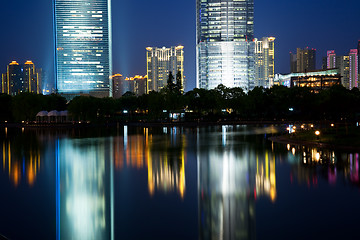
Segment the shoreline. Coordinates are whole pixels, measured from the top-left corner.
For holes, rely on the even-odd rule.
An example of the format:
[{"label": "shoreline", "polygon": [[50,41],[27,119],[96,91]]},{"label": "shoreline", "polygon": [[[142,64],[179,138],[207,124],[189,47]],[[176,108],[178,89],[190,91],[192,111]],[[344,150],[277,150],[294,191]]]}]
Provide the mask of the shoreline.
[{"label": "shoreline", "polygon": [[287,135],[279,135],[281,136],[277,136],[269,137],[268,140],[276,143],[285,144],[299,145],[311,147],[325,148],[332,149],[340,150],[353,151],[360,151],[360,146],[348,146],[335,144],[331,143],[327,143],[319,141],[318,142],[301,140],[289,138]]},{"label": "shoreline", "polygon": [[267,120],[246,120],[242,121],[241,120],[237,121],[218,121],[214,122],[208,121],[200,121],[178,122],[119,122],[97,123],[78,122],[60,123],[35,123],[31,122],[25,123],[4,123],[0,124],[0,127],[15,128],[24,128],[45,129],[49,129],[58,128],[62,129],[66,128],[70,129],[79,128],[96,128],[103,127],[107,128],[123,126],[146,127],[192,127],[213,126],[236,125],[288,125],[289,123],[294,124],[318,123],[322,123],[325,121],[302,121],[280,120],[275,120],[271,121]]}]

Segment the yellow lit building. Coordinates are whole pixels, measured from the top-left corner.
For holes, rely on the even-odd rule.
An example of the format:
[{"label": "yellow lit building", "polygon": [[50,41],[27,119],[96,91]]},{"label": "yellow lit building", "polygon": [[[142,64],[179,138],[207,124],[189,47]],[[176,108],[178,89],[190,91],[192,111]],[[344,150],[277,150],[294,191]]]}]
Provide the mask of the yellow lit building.
[{"label": "yellow lit building", "polygon": [[174,77],[174,83],[176,83],[176,75],[179,71],[181,74],[181,82],[182,90],[184,90],[184,46],[177,46],[168,48],[164,47],[162,48],[150,47],[146,48],[147,66],[147,73],[148,79],[147,88],[147,92],[154,91],[158,91],[167,85],[169,75],[170,71]]},{"label": "yellow lit building", "polygon": [[2,82],[1,87],[2,93],[6,93],[10,95],[16,95],[22,92],[30,92],[39,94],[42,93],[41,86],[42,73],[42,69],[36,69],[34,63],[31,61],[26,61],[25,64],[21,65],[16,61],[12,61],[7,67],[7,72],[4,74],[2,74]]}]

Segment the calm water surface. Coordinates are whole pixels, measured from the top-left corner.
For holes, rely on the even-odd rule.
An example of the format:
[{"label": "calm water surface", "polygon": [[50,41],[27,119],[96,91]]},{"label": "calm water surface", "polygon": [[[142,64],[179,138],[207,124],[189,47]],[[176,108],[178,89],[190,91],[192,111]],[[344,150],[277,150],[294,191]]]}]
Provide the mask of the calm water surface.
[{"label": "calm water surface", "polygon": [[22,129],[1,129],[0,138],[0,234],[12,239],[223,239],[360,239],[359,225],[360,221],[360,192],[359,153],[334,151],[330,149],[321,149],[272,143],[266,138],[285,129],[281,126],[217,126],[198,128],[146,128],[124,127],[120,129],[88,131],[80,130],[46,131]]}]

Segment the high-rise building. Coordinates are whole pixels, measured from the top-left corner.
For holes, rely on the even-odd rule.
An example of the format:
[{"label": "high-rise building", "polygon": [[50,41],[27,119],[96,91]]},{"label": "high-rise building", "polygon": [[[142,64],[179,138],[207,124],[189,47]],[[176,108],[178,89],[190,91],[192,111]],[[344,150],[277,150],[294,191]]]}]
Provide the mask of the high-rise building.
[{"label": "high-rise building", "polygon": [[350,89],[354,88],[358,88],[358,79],[359,75],[358,66],[358,50],[356,49],[351,49],[349,53],[349,87]]},{"label": "high-rise building", "polygon": [[34,64],[32,61],[28,61],[23,65],[21,65],[15,61],[12,61],[7,67],[7,72],[4,74],[2,74],[1,92],[11,95],[16,95],[22,92],[30,92],[39,94],[42,93],[41,86],[42,73],[41,69],[36,69]]},{"label": "high-rise building", "polygon": [[15,61],[13,61],[7,66],[6,83],[7,89],[4,88],[4,93],[6,93],[10,95],[15,95],[21,91],[23,82],[23,76],[20,64]]},{"label": "high-rise building", "polygon": [[295,55],[291,53],[290,54],[290,58],[291,72],[303,72],[312,71],[316,70],[316,49],[312,49],[306,48],[305,49],[297,48],[296,59],[296,70],[295,67]]},{"label": "high-rise building", "polygon": [[115,74],[111,77],[112,81],[113,88],[113,92],[112,96],[115,98],[119,98],[126,92],[124,84],[124,79],[123,75],[119,74]]},{"label": "high-rise building", "polygon": [[136,76],[124,79],[128,81],[129,91],[134,93],[135,95],[140,96],[147,93],[147,76],[143,76],[137,75]]},{"label": "high-rise building", "polygon": [[359,76],[358,65],[358,58],[357,49],[351,49],[349,53],[349,55],[341,56],[337,56],[334,50],[327,51],[327,69],[331,69],[335,68],[339,69],[342,78],[341,79],[341,83],[345,88],[350,89],[355,88],[353,87],[358,87],[358,80]]},{"label": "high-rise building", "polygon": [[260,40],[255,38],[255,86],[259,86],[269,88],[273,85],[274,76],[275,72],[274,66],[275,66],[274,60],[275,54],[274,50],[275,46],[275,37],[265,37]]},{"label": "high-rise building", "polygon": [[55,26],[56,48],[56,86],[58,93],[71,97],[82,94],[87,94],[98,97],[106,97],[112,95],[112,85],[110,79],[112,72],[111,12],[111,0],[78,0],[74,1],[64,0],[55,0]]},{"label": "high-rise building", "polygon": [[328,51],[327,52],[327,69],[337,68],[336,67],[336,54],[334,50],[330,50]]},{"label": "high-rise building", "polygon": [[147,82],[147,92],[154,91],[158,91],[167,85],[169,74],[171,71],[175,81],[176,81],[175,75],[176,77],[177,72],[181,72],[181,84],[184,90],[184,48],[185,47],[181,46],[167,48],[165,47],[160,48],[152,47],[146,48],[147,64]]},{"label": "high-rise building", "polygon": [[136,94],[134,95],[140,96],[147,93],[147,76],[143,76],[137,75],[133,77],[124,77],[120,74],[116,74],[112,76],[113,86],[113,97],[115,98],[119,98],[123,96],[126,92],[130,92]]},{"label": "high-rise building", "polygon": [[222,84],[228,87],[240,87],[247,91],[254,87],[254,24],[254,0],[233,1],[213,0],[197,0],[197,83],[197,88],[212,89]]}]

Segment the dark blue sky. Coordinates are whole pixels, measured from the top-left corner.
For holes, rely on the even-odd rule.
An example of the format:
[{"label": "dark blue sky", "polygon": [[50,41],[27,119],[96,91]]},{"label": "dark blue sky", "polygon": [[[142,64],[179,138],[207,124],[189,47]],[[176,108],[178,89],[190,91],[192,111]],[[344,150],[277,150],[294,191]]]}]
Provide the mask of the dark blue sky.
[{"label": "dark blue sky", "polygon": [[[295,51],[296,47],[309,47],[317,49],[318,67],[320,67],[322,56],[326,55],[326,50],[335,49],[338,54],[347,54],[350,48],[356,48],[358,39],[360,39],[360,0],[255,0],[255,37],[276,36],[276,72],[285,73],[289,71],[289,51]],[[171,46],[181,44],[185,46],[185,73],[188,83],[187,90],[195,87],[196,72],[195,59],[195,0],[112,0],[113,22],[113,58],[114,72],[118,72],[124,75],[146,74],[145,47],[150,46]],[[52,19],[52,0],[2,0],[2,13],[0,17],[0,24],[2,35],[0,39],[0,70],[5,73],[7,64],[12,60],[23,62],[28,59],[33,60],[36,65],[45,69],[49,78],[53,80],[53,42]]]}]

